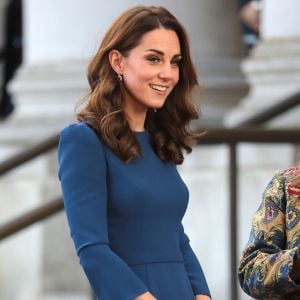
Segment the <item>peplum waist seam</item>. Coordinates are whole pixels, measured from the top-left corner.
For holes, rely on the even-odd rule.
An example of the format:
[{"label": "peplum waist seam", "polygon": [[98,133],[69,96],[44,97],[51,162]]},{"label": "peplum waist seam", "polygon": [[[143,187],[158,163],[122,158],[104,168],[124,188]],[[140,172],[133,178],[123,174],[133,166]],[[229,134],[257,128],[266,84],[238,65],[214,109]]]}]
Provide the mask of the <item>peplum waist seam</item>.
[{"label": "peplum waist seam", "polygon": [[128,263],[129,266],[141,265],[145,264],[162,263],[184,263],[183,259],[172,260],[162,259],[158,259],[156,260],[147,260],[143,261],[135,262]]},{"label": "peplum waist seam", "polygon": [[161,254],[155,253],[151,254],[149,253],[146,255],[132,255],[129,253],[125,251],[113,251],[118,255],[129,265],[133,265],[144,264],[152,263],[173,262],[178,262],[182,263],[184,261],[183,258],[182,254],[180,252],[168,253]]}]

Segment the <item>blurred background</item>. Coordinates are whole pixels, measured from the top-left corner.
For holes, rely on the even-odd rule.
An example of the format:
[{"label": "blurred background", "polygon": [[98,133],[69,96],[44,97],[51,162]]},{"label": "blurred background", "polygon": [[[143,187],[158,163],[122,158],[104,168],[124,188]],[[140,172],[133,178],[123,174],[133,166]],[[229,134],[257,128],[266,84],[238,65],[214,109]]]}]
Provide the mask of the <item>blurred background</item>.
[{"label": "blurred background", "polygon": [[[188,212],[184,219],[184,225],[205,272],[214,299],[231,300],[251,299],[239,289],[236,278],[236,265],[249,234],[252,216],[261,201],[261,194],[276,170],[286,168],[299,162],[300,122],[300,63],[300,2],[296,0],[273,0],[251,1],[225,0],[172,0],[156,1],[112,0],[108,1],[96,0],[0,0],[0,247],[0,300],[89,300],[93,297],[73,249],[60,199],[61,192],[57,176],[57,135],[64,126],[75,121],[74,114],[75,106],[88,92],[86,73],[87,64],[97,49],[104,33],[111,22],[124,10],[137,4],[166,6],[183,24],[189,33],[193,56],[202,89],[195,97],[201,108],[202,117],[193,123],[193,130],[209,130],[179,169],[190,190],[190,202]],[[26,226],[40,219],[31,226]]]}]

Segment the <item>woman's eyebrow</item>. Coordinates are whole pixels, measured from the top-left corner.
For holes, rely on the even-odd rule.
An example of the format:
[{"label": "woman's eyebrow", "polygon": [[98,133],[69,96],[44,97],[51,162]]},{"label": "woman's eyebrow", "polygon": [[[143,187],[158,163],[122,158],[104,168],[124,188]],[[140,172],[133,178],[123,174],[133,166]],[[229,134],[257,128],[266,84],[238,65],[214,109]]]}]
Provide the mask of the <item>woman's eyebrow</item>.
[{"label": "woman's eyebrow", "polygon": [[172,57],[177,58],[181,59],[182,57],[182,55],[181,54],[177,54]]},{"label": "woman's eyebrow", "polygon": [[[154,52],[160,55],[164,56],[165,53],[162,51],[155,49],[147,49],[149,50],[145,50],[145,52]],[[172,57],[181,57],[181,56],[180,52],[179,54],[176,54]]]}]

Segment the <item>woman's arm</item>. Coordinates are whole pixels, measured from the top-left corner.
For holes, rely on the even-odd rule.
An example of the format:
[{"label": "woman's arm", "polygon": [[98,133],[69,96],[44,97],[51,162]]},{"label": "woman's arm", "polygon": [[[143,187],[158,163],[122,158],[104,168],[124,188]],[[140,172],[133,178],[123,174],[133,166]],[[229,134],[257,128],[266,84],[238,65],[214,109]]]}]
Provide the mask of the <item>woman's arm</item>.
[{"label": "woman's arm", "polygon": [[278,172],[273,178],[267,187],[263,195],[263,199],[260,207],[253,217],[250,237],[242,256],[239,267],[238,278],[243,289],[246,293],[255,298],[271,298],[275,296],[283,296],[289,293],[300,289],[300,286],[295,283],[291,278],[298,248],[286,249],[286,214],[285,209],[286,205],[284,176],[282,172]]},{"label": "woman's arm", "polygon": [[71,125],[62,131],[58,150],[59,166],[59,175],[62,187],[65,209],[72,237],[81,265],[84,270],[95,293],[99,299],[133,299],[147,292],[147,288],[143,283],[121,258],[112,251],[109,245],[107,227],[107,198],[106,165],[105,159],[101,143],[94,131],[83,123]]},{"label": "woman's arm", "polygon": [[[208,299],[210,299],[210,292],[206,280],[204,273],[200,264],[195,254],[190,245],[188,236],[184,232],[183,226],[181,224],[180,235],[181,251],[183,256],[185,268],[187,272],[190,281],[195,297],[205,297],[209,296]],[[198,298],[203,300],[208,298]]]}]

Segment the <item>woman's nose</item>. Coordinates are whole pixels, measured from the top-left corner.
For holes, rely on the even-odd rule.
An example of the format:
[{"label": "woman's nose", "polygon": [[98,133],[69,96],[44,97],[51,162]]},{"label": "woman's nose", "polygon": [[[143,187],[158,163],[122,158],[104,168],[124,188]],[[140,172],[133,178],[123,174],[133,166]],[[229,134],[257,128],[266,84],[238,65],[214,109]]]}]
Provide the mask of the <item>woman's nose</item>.
[{"label": "woman's nose", "polygon": [[171,79],[175,76],[174,67],[173,69],[171,65],[164,65],[161,69],[159,75],[160,78],[165,79]]}]

